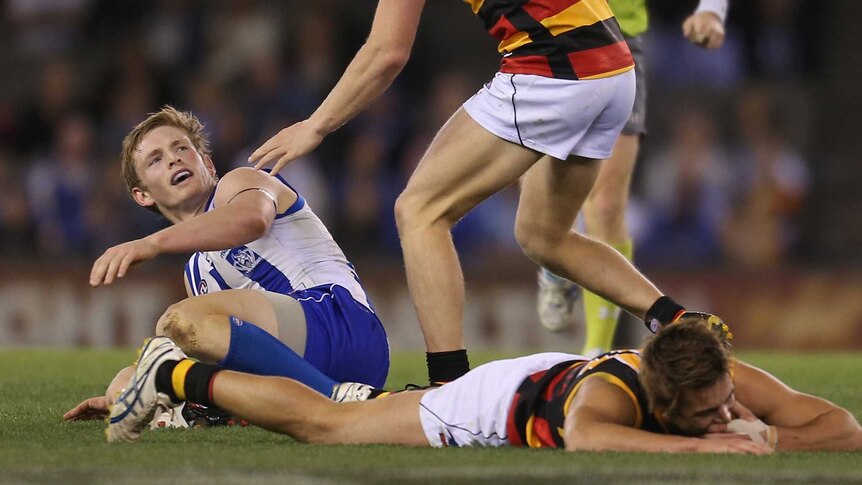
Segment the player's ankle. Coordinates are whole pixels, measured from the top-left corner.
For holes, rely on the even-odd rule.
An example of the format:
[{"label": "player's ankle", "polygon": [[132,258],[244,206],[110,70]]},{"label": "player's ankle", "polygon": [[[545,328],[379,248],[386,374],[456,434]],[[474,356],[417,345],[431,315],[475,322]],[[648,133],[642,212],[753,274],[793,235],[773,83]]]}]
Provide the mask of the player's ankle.
[{"label": "player's ankle", "polygon": [[426,360],[428,368],[429,380],[432,384],[450,382],[458,378],[467,373],[470,369],[469,361],[466,349],[458,349],[460,350],[437,352],[426,352]]}]

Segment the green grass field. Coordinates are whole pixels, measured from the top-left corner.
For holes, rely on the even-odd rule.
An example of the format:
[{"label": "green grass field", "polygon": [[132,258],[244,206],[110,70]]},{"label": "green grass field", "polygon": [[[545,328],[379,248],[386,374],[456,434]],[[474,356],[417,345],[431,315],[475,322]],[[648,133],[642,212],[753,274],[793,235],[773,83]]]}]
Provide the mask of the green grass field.
[{"label": "green grass field", "polygon": [[[862,453],[785,453],[767,457],[655,455],[628,453],[566,453],[561,451],[512,449],[415,449],[386,446],[320,446],[299,444],[286,437],[251,428],[168,430],[146,433],[139,443],[116,445],[105,444],[102,422],[63,423],[61,414],[84,398],[101,393],[115,370],[133,360],[134,351],[32,350],[4,350],[0,352],[0,483],[154,483],[157,479],[169,483],[413,483],[511,483],[560,479],[570,483],[625,483],[636,484],[701,483],[862,483]],[[742,354],[743,359],[769,370],[795,388],[820,395],[849,408],[858,417],[862,415],[862,354]],[[395,387],[424,380],[424,354],[395,354],[389,385]],[[471,357],[475,364],[498,356],[477,353]]]}]

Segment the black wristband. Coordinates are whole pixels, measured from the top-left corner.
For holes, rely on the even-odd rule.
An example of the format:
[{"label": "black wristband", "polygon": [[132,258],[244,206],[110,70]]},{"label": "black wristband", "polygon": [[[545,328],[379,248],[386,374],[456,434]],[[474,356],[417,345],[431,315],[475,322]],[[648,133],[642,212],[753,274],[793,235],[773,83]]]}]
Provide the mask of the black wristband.
[{"label": "black wristband", "polygon": [[426,359],[428,370],[429,380],[432,384],[450,382],[467,373],[470,369],[468,357],[466,349],[458,349],[460,350],[437,352],[426,352]]},{"label": "black wristband", "polygon": [[668,296],[662,296],[654,303],[646,313],[645,322],[646,327],[653,333],[657,332],[659,328],[673,322],[678,315],[684,312],[685,308],[680,305]]}]

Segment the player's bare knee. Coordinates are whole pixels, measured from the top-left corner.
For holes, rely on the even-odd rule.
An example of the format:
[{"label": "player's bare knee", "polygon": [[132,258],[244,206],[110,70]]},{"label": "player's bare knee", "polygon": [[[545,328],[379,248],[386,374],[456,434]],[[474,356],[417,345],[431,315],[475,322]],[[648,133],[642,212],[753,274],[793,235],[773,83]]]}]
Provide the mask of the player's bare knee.
[{"label": "player's bare knee", "polygon": [[544,230],[540,227],[534,224],[516,223],[515,228],[515,234],[516,240],[526,256],[536,263],[546,267],[550,267],[555,259],[556,250],[560,245],[562,238],[560,234],[554,234]]},{"label": "player's bare knee", "polygon": [[414,196],[406,190],[397,197],[395,202],[394,209],[397,226],[400,232],[415,225],[418,218],[420,204],[415,196]]},{"label": "player's bare knee", "polygon": [[161,329],[161,334],[165,335],[175,342],[181,349],[188,353],[193,353],[198,350],[198,339],[199,329],[194,314],[184,309],[181,303],[172,305],[166,310],[158,324]]}]

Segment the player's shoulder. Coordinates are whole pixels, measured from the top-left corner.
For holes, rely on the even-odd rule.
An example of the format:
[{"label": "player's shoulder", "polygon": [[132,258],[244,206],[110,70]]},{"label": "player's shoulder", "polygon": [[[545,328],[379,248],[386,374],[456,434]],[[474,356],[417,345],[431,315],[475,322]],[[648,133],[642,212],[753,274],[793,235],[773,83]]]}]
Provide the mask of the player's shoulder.
[{"label": "player's shoulder", "polygon": [[240,167],[227,172],[219,181],[216,188],[216,201],[222,200],[226,197],[231,198],[239,192],[248,189],[262,189],[268,191],[274,196],[278,197],[281,192],[293,192],[291,188],[281,179],[270,175],[266,172],[249,167]]}]

